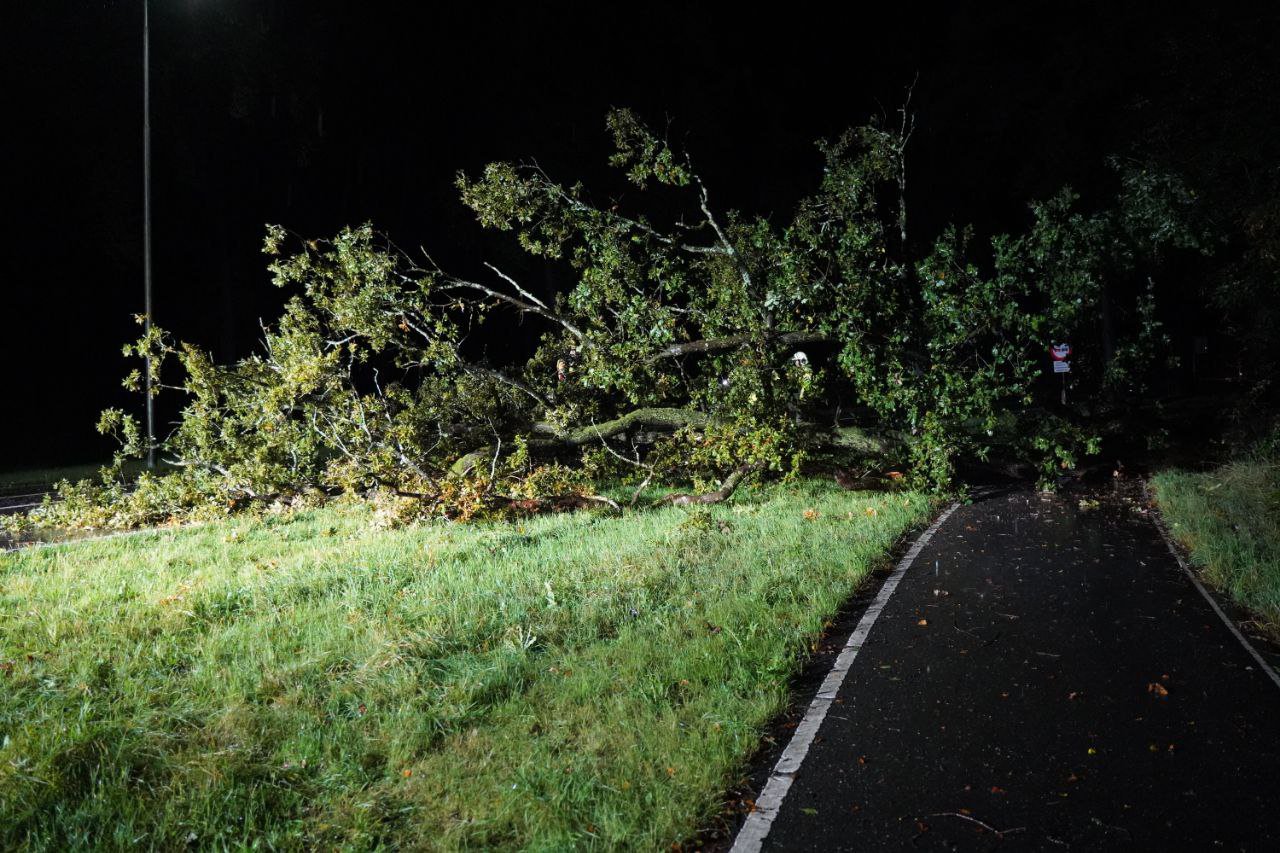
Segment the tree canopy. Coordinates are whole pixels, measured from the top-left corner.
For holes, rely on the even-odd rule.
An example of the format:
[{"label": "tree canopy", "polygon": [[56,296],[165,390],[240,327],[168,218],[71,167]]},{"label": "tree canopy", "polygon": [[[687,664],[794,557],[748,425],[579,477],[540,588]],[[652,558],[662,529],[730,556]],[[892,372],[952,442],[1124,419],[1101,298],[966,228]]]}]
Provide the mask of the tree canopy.
[{"label": "tree canopy", "polygon": [[[1161,349],[1154,272],[1170,252],[1206,249],[1209,239],[1192,226],[1193,195],[1176,177],[1137,163],[1116,163],[1117,195],[1086,208],[1069,188],[1032,205],[1025,231],[980,239],[972,228],[952,226],[930,241],[908,240],[906,197],[911,116],[906,105],[894,122],[874,122],[818,144],[825,162],[815,189],[784,222],[720,209],[691,156],[624,109],[606,118],[615,151],[610,160],[661,216],[596,195],[579,183],[563,183],[533,162],[497,162],[456,180],[459,193],[482,227],[509,233],[527,254],[570,273],[573,287],[552,293],[490,263],[484,276],[462,276],[441,268],[425,251],[407,251],[366,223],[325,239],[303,238],[271,225],[265,243],[275,284],[292,293],[279,319],[264,327],[261,351],[234,364],[219,364],[206,352],[155,328],[125,352],[152,361],[162,378],[156,391],[185,397],[180,420],[158,449],[173,470],[128,486],[110,469],[102,483],[67,487],[63,508],[45,507],[45,518],[118,525],[345,492],[379,495],[396,517],[475,515],[602,503],[601,483],[664,484],[693,491],[668,498],[680,502],[718,501],[752,478],[787,474],[817,460],[847,464],[858,456],[880,456],[922,483],[950,489],[958,462],[999,448],[1039,466],[1045,480],[1098,445],[1090,417],[1141,383]],[[1056,387],[1043,381],[1051,342],[1101,340],[1100,354],[1080,358],[1072,375],[1076,409],[1056,404]],[[133,416],[111,409],[99,424],[124,442],[118,463],[147,449]],[[515,316],[539,328],[529,356],[495,338],[510,333],[498,315]]]}]

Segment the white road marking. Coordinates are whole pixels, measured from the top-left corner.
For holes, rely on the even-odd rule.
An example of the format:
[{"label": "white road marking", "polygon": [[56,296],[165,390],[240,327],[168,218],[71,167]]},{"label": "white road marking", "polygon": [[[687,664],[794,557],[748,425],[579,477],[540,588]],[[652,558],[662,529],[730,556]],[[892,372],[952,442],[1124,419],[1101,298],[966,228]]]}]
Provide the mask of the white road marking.
[{"label": "white road marking", "polygon": [[760,850],[766,838],[796,775],[854,660],[866,641],[871,629],[906,572],[934,534],[959,505],[952,503],[913,544],[886,581],[850,636],[773,770],[766,785],[735,839],[730,853],[753,853]]}]

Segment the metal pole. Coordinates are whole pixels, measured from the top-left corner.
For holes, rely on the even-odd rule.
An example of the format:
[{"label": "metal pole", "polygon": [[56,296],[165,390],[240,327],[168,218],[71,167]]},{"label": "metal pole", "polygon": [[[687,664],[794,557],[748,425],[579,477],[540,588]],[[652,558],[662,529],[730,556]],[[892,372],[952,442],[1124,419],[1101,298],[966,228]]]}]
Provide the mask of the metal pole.
[{"label": "metal pole", "polygon": [[[151,213],[151,147],[150,104],[149,39],[149,17],[147,0],[143,0],[144,19],[143,26],[144,130],[144,289],[144,335],[149,338],[152,326],[152,236]],[[147,432],[147,466],[150,470],[155,466],[153,384],[152,359],[148,348],[145,361],[146,428]]]}]

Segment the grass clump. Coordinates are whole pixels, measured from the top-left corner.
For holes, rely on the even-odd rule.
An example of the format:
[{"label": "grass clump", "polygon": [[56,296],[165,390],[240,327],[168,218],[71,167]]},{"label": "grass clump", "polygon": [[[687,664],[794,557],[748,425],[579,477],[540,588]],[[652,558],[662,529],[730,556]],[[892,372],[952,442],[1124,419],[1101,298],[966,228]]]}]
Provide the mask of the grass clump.
[{"label": "grass clump", "polygon": [[1209,582],[1228,593],[1233,599],[1255,612],[1272,635],[1280,637],[1280,454],[1258,453],[1204,473],[1170,471],[1159,474],[1152,481],[1157,500],[1173,534],[1190,551],[1192,560]]},{"label": "grass clump", "polygon": [[683,840],[716,812],[723,792],[756,748],[761,730],[785,706],[789,682],[828,620],[904,532],[928,518],[929,500],[915,493],[852,493],[821,483],[770,486],[725,505],[691,511],[669,508],[620,517],[581,513],[533,517],[524,524],[429,525],[390,531],[372,527],[368,507],[353,504],[8,554],[0,558],[0,848],[56,849],[146,847],[652,849]]}]

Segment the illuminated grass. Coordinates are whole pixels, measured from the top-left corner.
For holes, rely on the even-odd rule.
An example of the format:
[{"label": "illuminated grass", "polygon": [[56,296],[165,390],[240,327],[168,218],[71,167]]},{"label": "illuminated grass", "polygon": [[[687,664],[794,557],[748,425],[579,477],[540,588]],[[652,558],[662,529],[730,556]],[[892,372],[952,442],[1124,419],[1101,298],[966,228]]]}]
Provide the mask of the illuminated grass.
[{"label": "illuminated grass", "polygon": [[1207,580],[1258,614],[1272,633],[1280,637],[1280,463],[1264,456],[1237,461],[1209,473],[1164,472],[1152,479],[1159,505],[1175,537],[1190,550],[1192,560]]},{"label": "illuminated grass", "polygon": [[848,493],[817,483],[767,489],[707,512],[666,509],[617,518],[579,514],[539,517],[523,525],[434,526],[400,531],[372,531],[364,510],[353,507],[30,551],[0,556],[0,848],[139,847],[414,848],[653,849],[683,839],[708,819],[758,743],[761,730],[786,702],[787,684],[815,635],[897,539],[929,514],[920,495]]}]

